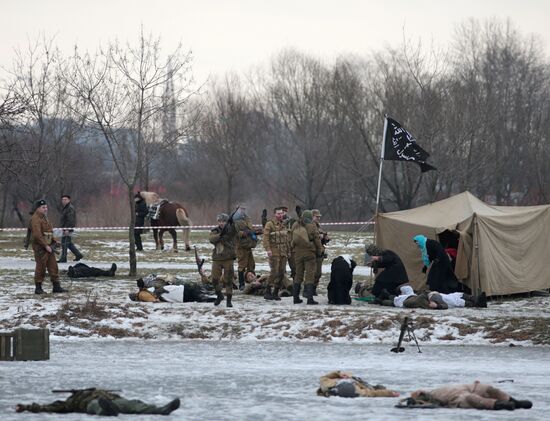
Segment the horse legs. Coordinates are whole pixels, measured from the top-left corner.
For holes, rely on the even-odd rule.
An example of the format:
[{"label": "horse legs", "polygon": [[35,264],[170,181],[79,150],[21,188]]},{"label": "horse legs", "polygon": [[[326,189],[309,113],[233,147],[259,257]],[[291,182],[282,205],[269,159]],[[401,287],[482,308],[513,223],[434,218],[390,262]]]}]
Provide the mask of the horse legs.
[{"label": "horse legs", "polygon": [[158,242],[158,246],[160,250],[164,250],[164,246],[163,235],[165,231],[164,229],[160,229]]},{"label": "horse legs", "polygon": [[157,250],[162,249],[160,248],[159,235],[159,230],[155,228],[153,228],[153,233],[156,249]]},{"label": "horse legs", "polygon": [[177,243],[177,234],[175,229],[168,229],[169,232],[172,237],[173,241],[173,252],[176,253],[178,252]]}]

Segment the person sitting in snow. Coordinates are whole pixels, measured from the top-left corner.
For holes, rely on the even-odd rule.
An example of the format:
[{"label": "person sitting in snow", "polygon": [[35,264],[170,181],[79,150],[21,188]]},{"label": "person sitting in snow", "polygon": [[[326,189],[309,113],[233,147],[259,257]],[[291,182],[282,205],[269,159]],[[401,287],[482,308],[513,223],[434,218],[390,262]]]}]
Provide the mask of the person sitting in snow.
[{"label": "person sitting in snow", "polygon": [[143,279],[139,278],[136,283],[139,289],[137,293],[130,293],[129,297],[132,301],[155,302],[213,302],[216,298],[213,289],[204,284],[176,278],[162,278],[154,274]]},{"label": "person sitting in snow", "polygon": [[359,377],[355,376],[350,372],[338,371],[333,371],[326,374],[320,378],[320,386],[317,391],[317,395],[328,397],[333,396],[337,396],[350,398],[357,397],[398,397],[400,393],[387,389],[381,385],[371,385]]},{"label": "person sitting in snow", "polygon": [[331,266],[331,271],[330,280],[327,289],[328,303],[340,305],[341,304],[347,305],[351,304],[351,298],[349,292],[353,284],[353,271],[356,266],[356,262],[348,255],[341,255],[332,260]]},{"label": "person sitting in snow", "polygon": [[492,410],[500,410],[529,409],[532,407],[532,402],[528,400],[517,400],[513,398],[505,392],[492,386],[475,381],[473,384],[453,385],[441,387],[430,390],[418,390],[411,393],[411,397],[403,399],[396,407],[436,407],[459,408],[468,408]]}]

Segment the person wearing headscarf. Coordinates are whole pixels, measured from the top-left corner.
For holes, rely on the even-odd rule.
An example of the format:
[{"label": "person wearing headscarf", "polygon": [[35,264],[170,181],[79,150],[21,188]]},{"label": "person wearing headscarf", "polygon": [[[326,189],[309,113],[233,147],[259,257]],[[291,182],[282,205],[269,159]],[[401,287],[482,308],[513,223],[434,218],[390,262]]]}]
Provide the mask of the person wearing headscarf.
[{"label": "person wearing headscarf", "polygon": [[425,274],[428,270],[427,281],[428,288],[432,291],[435,291],[446,294],[460,291],[460,285],[452,269],[450,260],[442,245],[438,241],[430,239],[423,235],[416,235],[413,240],[421,252],[423,264],[424,265],[422,270]]}]

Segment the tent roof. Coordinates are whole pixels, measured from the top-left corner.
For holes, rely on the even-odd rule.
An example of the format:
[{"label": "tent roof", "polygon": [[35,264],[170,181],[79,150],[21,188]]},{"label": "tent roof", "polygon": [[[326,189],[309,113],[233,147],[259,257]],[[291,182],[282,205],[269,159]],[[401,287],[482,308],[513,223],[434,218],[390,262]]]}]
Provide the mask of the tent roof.
[{"label": "tent roof", "polygon": [[455,226],[471,217],[474,213],[481,216],[494,216],[516,214],[521,214],[541,207],[537,206],[514,207],[510,206],[492,206],[487,204],[474,196],[474,195],[467,191],[451,197],[426,205],[412,209],[380,214],[381,217],[422,226],[438,229],[450,228],[454,229]]}]

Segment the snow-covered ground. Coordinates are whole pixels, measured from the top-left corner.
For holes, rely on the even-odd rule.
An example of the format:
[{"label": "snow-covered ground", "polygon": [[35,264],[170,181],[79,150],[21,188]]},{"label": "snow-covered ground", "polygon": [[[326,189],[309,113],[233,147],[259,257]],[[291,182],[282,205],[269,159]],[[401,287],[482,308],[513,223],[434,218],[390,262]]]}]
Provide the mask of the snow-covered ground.
[{"label": "snow-covered ground", "polygon": [[[181,397],[182,407],[166,419],[207,420],[401,420],[417,418],[423,420],[507,420],[548,419],[550,387],[550,354],[546,348],[536,347],[442,346],[422,346],[422,354],[410,345],[402,354],[391,353],[386,345],[260,342],[180,341],[142,341],[128,340],[106,341],[55,341],[51,346],[51,360],[36,362],[2,362],[0,374],[0,417],[4,420],[59,420],[96,419],[82,414],[55,415],[14,413],[15,403],[46,403],[69,395],[51,393],[51,389],[65,389],[94,386],[119,390],[123,396],[163,404],[175,397]],[[418,388],[428,388],[450,383],[467,383],[477,380],[494,384],[517,398],[530,398],[535,405],[531,410],[501,411],[485,411],[457,409],[409,410],[393,408],[400,398],[327,398],[315,396],[320,376],[334,369],[348,370],[372,383],[382,384],[405,395]],[[158,419],[150,416],[139,416],[139,420]],[[135,420],[134,415],[120,417]]]}]

